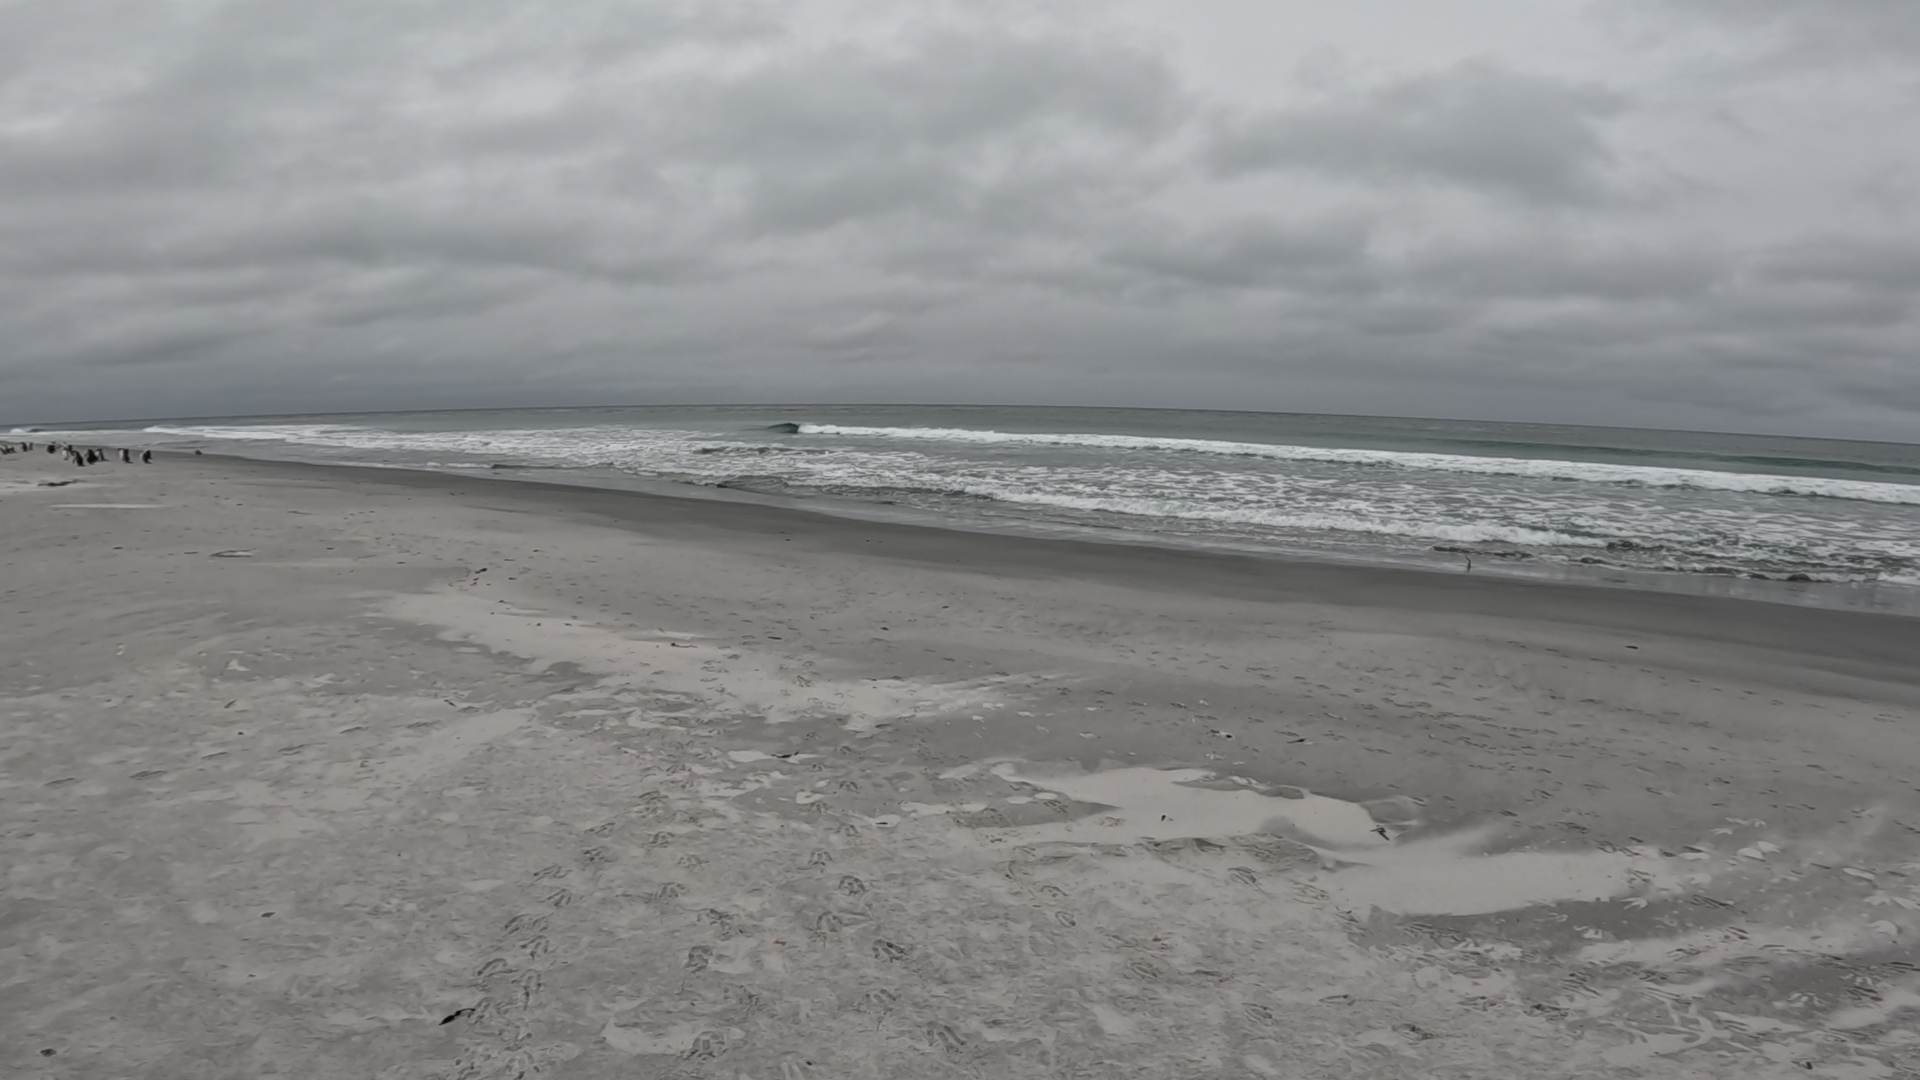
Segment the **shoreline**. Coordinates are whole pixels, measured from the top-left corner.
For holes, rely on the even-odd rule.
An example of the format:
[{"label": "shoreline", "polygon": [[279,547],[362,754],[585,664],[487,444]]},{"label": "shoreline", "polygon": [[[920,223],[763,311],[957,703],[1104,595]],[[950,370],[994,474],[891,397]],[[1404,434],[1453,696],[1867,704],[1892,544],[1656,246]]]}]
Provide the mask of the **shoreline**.
[{"label": "shoreline", "polygon": [[[1890,581],[1865,565],[1809,565],[1789,574],[1807,553],[1788,557],[1785,564],[1753,563],[1736,553],[1660,556],[1654,560],[1676,565],[1634,565],[1646,560],[1582,546],[1552,551],[1507,550],[1491,542],[1476,544],[1336,531],[1285,538],[1193,532],[1167,520],[1133,529],[1124,513],[1103,521],[1050,521],[1002,508],[975,511],[959,506],[940,509],[896,506],[891,500],[866,500],[813,491],[802,493],[754,485],[753,477],[735,477],[709,485],[626,474],[613,468],[430,462],[393,463],[370,460],[351,462],[351,467],[434,473],[698,499],[738,499],[867,521],[905,523],[979,534],[1071,539],[1349,566],[1415,569],[1444,573],[1466,570],[1479,574],[1643,591],[1750,599],[1799,607],[1827,607],[1920,617],[1920,582],[1895,574]],[[240,459],[335,467],[347,462],[258,446],[236,456]],[[1636,546],[1647,538],[1635,535],[1635,541],[1620,540],[1625,550],[1665,551],[1664,545]],[[206,448],[224,457],[231,452],[217,441]]]},{"label": "shoreline", "polygon": [[1229,1067],[1253,1076],[1885,1076],[1920,1067],[1920,1042],[1903,1033],[1920,1001],[1920,620],[1897,616],[1665,593],[936,529],[752,504],[424,472],[166,454],[153,465],[71,468],[0,458],[0,508],[11,532],[0,592],[16,615],[0,627],[0,947],[26,977],[0,983],[0,1061],[22,1075],[379,1075],[389,1080],[651,1073],[730,1077],[1176,1075]]},{"label": "shoreline", "polygon": [[[933,513],[826,496],[780,496],[750,490],[621,476],[566,481],[521,474],[523,470],[503,467],[493,474],[467,469],[438,469],[369,463],[339,464],[224,454],[205,454],[223,459],[326,469],[340,468],[459,477],[474,481],[514,483],[700,502],[739,503],[872,524],[900,525],[960,534],[1124,547],[1362,570],[1393,570],[1449,576],[1459,568],[1437,557],[1371,558],[1334,551],[1213,541],[1141,531],[1030,522],[955,519]],[[1881,582],[1792,582],[1783,579],[1510,560],[1489,556],[1472,571],[1485,578],[1718,599],[1920,618],[1920,587]]]},{"label": "shoreline", "polygon": [[[931,566],[952,565],[951,546],[975,537],[987,554],[982,566],[1010,574],[1070,572],[1116,582],[1165,584],[1227,598],[1399,607],[1489,615],[1518,615],[1569,589],[1582,619],[1597,628],[1631,629],[1650,609],[1676,621],[1675,631],[1745,645],[1822,649],[1832,642],[1836,658],[1866,654],[1901,667],[1920,652],[1920,609],[1878,610],[1843,604],[1801,604],[1785,598],[1715,595],[1699,591],[1497,572],[1471,575],[1437,568],[1313,559],[1294,555],[1070,535],[1041,535],[1025,530],[977,530],[924,521],[860,515],[757,495],[603,487],[538,479],[387,466],[339,465],[206,454],[201,459],[350,479],[369,472],[411,489],[447,489],[480,498],[502,481],[529,490],[528,500],[560,512],[588,513],[629,526],[667,530],[669,535],[692,536],[701,528],[735,531],[743,535],[777,532],[808,538],[833,550],[850,553],[868,533],[884,535],[895,544],[885,555]],[[1874,628],[1857,636],[1847,629],[1853,615]],[[1782,597],[1805,586],[1772,581]],[[646,516],[661,505],[675,516],[671,521]]]}]

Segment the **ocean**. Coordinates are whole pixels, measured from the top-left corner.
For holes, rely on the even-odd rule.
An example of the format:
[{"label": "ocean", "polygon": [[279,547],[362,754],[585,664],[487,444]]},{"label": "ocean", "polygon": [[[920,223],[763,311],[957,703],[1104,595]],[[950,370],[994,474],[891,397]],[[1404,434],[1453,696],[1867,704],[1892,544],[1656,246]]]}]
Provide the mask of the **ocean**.
[{"label": "ocean", "polygon": [[796,406],[528,409],[149,421],[36,433],[39,438],[379,467],[402,467],[793,503],[832,513],[905,519],[955,528],[1078,535],[1135,543],[1226,548],[1326,560],[1411,565],[1523,575],[1909,610],[1920,593],[1920,446],[1713,433],[1391,418],[1151,409],[1147,408]]}]

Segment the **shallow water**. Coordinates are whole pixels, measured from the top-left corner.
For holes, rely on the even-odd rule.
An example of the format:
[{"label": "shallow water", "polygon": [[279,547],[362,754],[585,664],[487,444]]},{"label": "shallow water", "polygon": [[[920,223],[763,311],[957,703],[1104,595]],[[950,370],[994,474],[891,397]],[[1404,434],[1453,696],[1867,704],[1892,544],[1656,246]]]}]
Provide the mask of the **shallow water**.
[{"label": "shallow water", "polygon": [[1719,434],[1349,417],[1114,409],[772,406],[751,408],[521,410],[148,422],[65,433],[77,440],[331,462],[469,471],[608,486],[632,483],[682,485],[907,515],[962,527],[1063,529],[1163,543],[1217,545],[1349,559],[1520,571],[1745,582],[1758,580],[1904,589],[1920,586],[1920,446]]}]

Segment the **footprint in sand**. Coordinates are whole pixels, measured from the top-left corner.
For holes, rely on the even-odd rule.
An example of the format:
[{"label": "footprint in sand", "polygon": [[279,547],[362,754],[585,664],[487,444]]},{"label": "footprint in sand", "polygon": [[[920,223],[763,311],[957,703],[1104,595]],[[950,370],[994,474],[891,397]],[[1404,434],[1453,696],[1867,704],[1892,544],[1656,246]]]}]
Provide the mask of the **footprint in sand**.
[{"label": "footprint in sand", "polygon": [[687,1060],[710,1060],[716,1058],[726,1051],[727,1043],[724,1034],[708,1030],[698,1033],[687,1050],[680,1056]]},{"label": "footprint in sand", "polygon": [[477,1027],[495,1024],[503,1019],[504,1008],[499,999],[489,994],[482,997],[470,1011],[470,1022]]},{"label": "footprint in sand", "polygon": [[691,973],[707,971],[714,952],[712,947],[707,945],[697,945],[690,948],[683,966],[685,970]]},{"label": "footprint in sand", "polygon": [[1053,918],[1062,926],[1068,928],[1074,928],[1077,924],[1077,920],[1071,913],[1064,911],[1055,911]]},{"label": "footprint in sand", "polygon": [[882,939],[874,941],[871,951],[875,959],[885,962],[897,962],[904,961],[910,953],[910,948]]},{"label": "footprint in sand", "polygon": [[950,1055],[957,1055],[963,1052],[966,1042],[947,1024],[930,1023],[926,1027],[927,1038],[930,1044]]},{"label": "footprint in sand", "polygon": [[540,935],[549,927],[549,920],[547,916],[524,913],[520,913],[509,918],[504,925],[503,932],[508,936],[525,935]]},{"label": "footprint in sand", "polygon": [[866,884],[858,877],[851,875],[843,875],[838,882],[838,889],[844,894],[850,896],[860,896],[868,891]]},{"label": "footprint in sand", "polygon": [[1230,880],[1237,884],[1252,886],[1257,884],[1258,878],[1252,869],[1245,867],[1231,867],[1228,874]]}]

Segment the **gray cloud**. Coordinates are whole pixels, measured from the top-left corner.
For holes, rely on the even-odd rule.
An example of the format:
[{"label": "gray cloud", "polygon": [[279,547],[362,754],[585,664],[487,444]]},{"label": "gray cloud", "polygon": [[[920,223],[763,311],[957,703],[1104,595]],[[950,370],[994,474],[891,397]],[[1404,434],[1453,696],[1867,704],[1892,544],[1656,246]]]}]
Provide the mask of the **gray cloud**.
[{"label": "gray cloud", "polygon": [[1229,123],[1214,135],[1208,158],[1215,169],[1228,175],[1261,169],[1290,168],[1391,183],[1411,178],[1451,184],[1497,196],[1546,203],[1590,201],[1604,196],[1615,160],[1601,124],[1626,106],[1623,96],[1602,86],[1518,72],[1477,60]]},{"label": "gray cloud", "polygon": [[1482,246],[1455,245],[1416,254],[1406,265],[1406,279],[1434,292],[1467,297],[1500,297],[1512,300],[1580,299],[1624,304],[1651,301],[1666,303],[1697,303],[1732,272],[1725,253],[1686,244],[1629,245],[1534,239],[1529,242],[1508,241]]},{"label": "gray cloud", "polygon": [[1216,224],[1197,232],[1144,235],[1122,242],[1107,255],[1109,264],[1170,279],[1188,287],[1249,289],[1281,287],[1304,291],[1349,291],[1370,288],[1374,278],[1366,250],[1372,231],[1369,223],[1337,219],[1290,225],[1258,216]]},{"label": "gray cloud", "polygon": [[1863,60],[1906,62],[1920,52],[1920,7],[1902,0],[1850,0],[1844,4],[1817,0],[1623,0],[1629,9],[1652,22],[1656,32],[1680,24],[1705,25],[1723,44],[1731,34],[1765,64],[1804,67],[1855,64]]},{"label": "gray cloud", "polygon": [[[1920,168],[1886,131],[1811,132],[1829,101],[1805,72],[1845,64],[1848,103],[1907,76],[1852,63],[1905,49],[1909,6],[1865,0],[1827,28],[1809,4],[1603,0],[1637,19],[1639,38],[1590,36],[1591,53],[1520,50],[1486,27],[1472,54],[1398,41],[1390,59],[1366,58],[1369,39],[1344,40],[1343,78],[1294,78],[1316,31],[1293,23],[1243,27],[1229,36],[1302,43],[1265,77],[1227,84],[1178,43],[1197,15],[1146,0],[1110,20],[1081,5],[862,7],[858,1],[613,3],[561,16],[528,0],[223,0],[25,0],[0,13],[0,419],[632,400],[1036,400],[1403,412],[1899,435],[1920,416],[1920,252],[1901,227]],[[1743,118],[1801,109],[1810,125],[1732,124],[1690,104],[1717,96],[1728,58],[1792,54],[1792,97],[1742,99]],[[1647,50],[1651,30],[1721,47]]]}]

